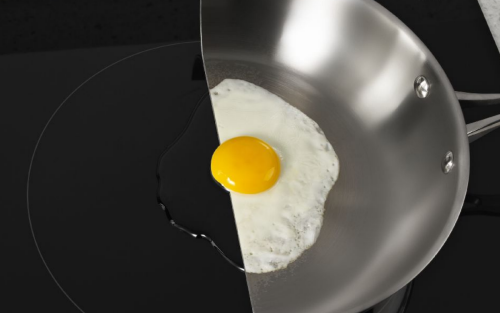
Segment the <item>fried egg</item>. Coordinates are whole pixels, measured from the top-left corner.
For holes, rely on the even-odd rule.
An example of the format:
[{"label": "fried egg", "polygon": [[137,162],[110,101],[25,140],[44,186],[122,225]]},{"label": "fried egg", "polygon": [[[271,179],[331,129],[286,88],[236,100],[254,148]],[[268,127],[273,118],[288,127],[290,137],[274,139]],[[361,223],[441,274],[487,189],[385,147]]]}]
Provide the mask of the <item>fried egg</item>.
[{"label": "fried egg", "polygon": [[270,92],[249,82],[227,78],[210,91],[217,129],[221,144],[213,154],[211,166],[212,175],[219,183],[230,192],[240,244],[246,271],[252,273],[265,273],[285,268],[316,242],[322,225],[325,201],[339,174],[339,160],[332,146],[317,123],[296,108]]}]

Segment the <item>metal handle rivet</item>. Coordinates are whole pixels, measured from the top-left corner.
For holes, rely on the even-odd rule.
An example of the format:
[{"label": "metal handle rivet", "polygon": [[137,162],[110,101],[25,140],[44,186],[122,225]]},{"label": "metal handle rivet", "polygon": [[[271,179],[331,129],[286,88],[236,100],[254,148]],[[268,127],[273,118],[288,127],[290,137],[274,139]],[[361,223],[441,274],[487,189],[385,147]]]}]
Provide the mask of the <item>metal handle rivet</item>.
[{"label": "metal handle rivet", "polygon": [[443,173],[447,174],[452,171],[452,170],[454,167],[455,166],[453,153],[450,151],[448,151],[445,155],[443,159],[441,164]]},{"label": "metal handle rivet", "polygon": [[414,83],[414,87],[416,94],[419,98],[425,98],[429,95],[430,89],[430,85],[426,77],[422,76],[418,76],[415,80]]}]

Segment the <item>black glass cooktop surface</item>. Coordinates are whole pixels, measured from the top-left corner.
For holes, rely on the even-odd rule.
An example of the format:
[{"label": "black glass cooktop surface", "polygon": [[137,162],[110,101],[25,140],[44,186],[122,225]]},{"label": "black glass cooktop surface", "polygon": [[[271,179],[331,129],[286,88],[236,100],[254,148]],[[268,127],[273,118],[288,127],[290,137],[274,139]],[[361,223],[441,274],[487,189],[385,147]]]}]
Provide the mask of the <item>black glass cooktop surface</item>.
[{"label": "black glass cooktop surface", "polygon": [[159,155],[176,140],[175,145],[160,160],[159,171],[162,181],[160,196],[178,223],[209,234],[227,256],[242,263],[229,195],[212,181],[209,170],[211,154],[219,144],[203,71],[199,41],[157,47],[132,55],[105,68],[76,88],[57,110],[46,127],[36,149],[29,178],[29,217],[35,240],[47,268],[61,289],[82,312],[160,312],[170,307],[187,312],[222,306],[225,311],[251,312],[244,274],[224,262],[212,247],[201,240],[194,240],[170,225],[156,198],[156,168]]},{"label": "black glass cooktop surface", "polygon": [[[7,210],[5,245],[6,251],[4,280],[12,294],[4,303],[6,312],[24,312],[37,309],[55,312],[158,312],[167,310],[175,312],[251,312],[245,276],[226,262],[206,242],[194,239],[170,226],[156,199],[158,156],[181,134],[185,134],[160,163],[160,174],[164,183],[160,197],[168,205],[176,221],[211,236],[230,258],[242,262],[228,195],[212,182],[209,171],[210,157],[218,142],[204,78],[199,42],[181,44],[43,53],[0,57],[0,81],[4,87],[4,102],[9,104],[3,117],[10,130],[8,141],[20,155],[8,163],[21,172],[12,181],[19,189]],[[500,252],[495,248],[500,237],[500,220],[493,214],[485,215],[483,211],[494,212],[499,211],[500,130],[489,134],[471,145],[471,171],[467,203],[470,214],[462,216],[449,239],[434,261],[407,288],[367,311],[375,313],[408,312],[490,312],[496,310],[496,283],[500,277]],[[471,92],[500,93],[500,56],[476,0],[444,1],[404,1],[382,0],[378,1],[401,19],[419,36],[437,58],[456,90]],[[500,106],[462,108],[466,121],[471,122],[500,113]],[[26,183],[32,153],[41,131],[46,127],[38,144],[29,175],[29,212],[26,207]]]}]

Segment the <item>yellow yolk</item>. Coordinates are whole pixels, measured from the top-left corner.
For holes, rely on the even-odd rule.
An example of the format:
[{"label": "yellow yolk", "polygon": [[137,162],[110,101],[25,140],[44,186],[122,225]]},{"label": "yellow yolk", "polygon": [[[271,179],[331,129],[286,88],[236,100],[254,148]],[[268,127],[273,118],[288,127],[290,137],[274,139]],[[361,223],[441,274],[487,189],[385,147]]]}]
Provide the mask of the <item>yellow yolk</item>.
[{"label": "yellow yolk", "polygon": [[262,192],[272,187],[276,182],[280,173],[280,161],[278,156],[271,146],[258,138],[246,136],[232,138],[221,144],[215,151],[212,157],[211,164],[211,169],[214,179],[222,185],[228,190],[246,194],[253,194]]}]

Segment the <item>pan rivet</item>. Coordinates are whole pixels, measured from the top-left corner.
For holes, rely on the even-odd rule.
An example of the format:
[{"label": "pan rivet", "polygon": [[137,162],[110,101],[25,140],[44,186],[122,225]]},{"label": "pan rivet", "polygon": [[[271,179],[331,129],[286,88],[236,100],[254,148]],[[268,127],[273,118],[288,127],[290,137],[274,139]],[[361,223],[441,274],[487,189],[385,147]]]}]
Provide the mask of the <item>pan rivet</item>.
[{"label": "pan rivet", "polygon": [[445,155],[443,159],[441,164],[443,172],[446,174],[448,174],[454,167],[455,166],[453,154],[451,151],[448,151]]},{"label": "pan rivet", "polygon": [[414,88],[417,96],[420,98],[425,98],[429,95],[430,89],[430,85],[427,79],[423,76],[418,76],[415,80],[414,84]]}]

